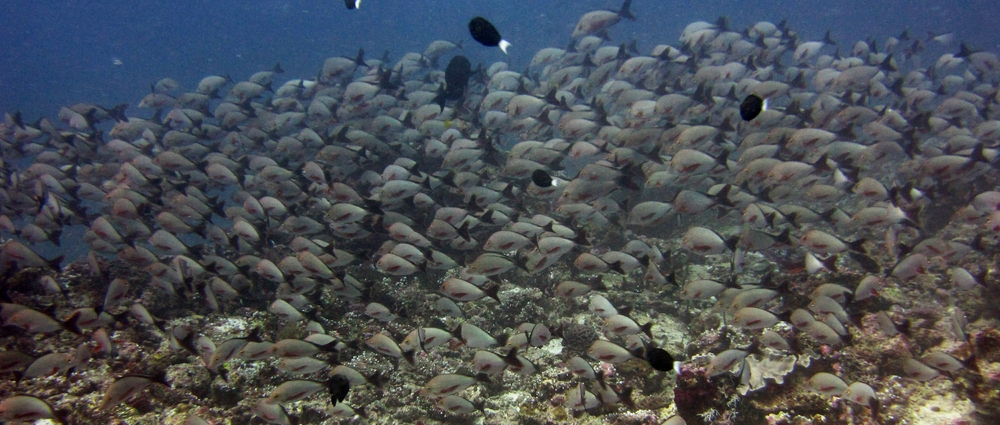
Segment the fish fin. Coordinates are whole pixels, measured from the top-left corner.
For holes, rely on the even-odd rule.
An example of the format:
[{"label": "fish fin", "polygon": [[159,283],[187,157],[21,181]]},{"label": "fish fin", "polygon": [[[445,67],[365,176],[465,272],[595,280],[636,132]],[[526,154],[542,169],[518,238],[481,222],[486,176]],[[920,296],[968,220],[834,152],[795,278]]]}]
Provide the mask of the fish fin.
[{"label": "fish fin", "polygon": [[520,368],[524,366],[520,359],[518,358],[517,354],[518,350],[517,347],[512,347],[508,352],[503,358],[503,362],[508,365],[516,368]]},{"label": "fish fin", "polygon": [[445,101],[446,103],[444,84],[438,86],[437,93],[435,97],[431,102],[437,104],[443,112],[445,105]]},{"label": "fish fin", "polygon": [[794,310],[787,310],[781,313],[775,315],[780,321],[791,324],[792,322],[791,316],[793,311]]},{"label": "fish fin", "polygon": [[342,341],[338,340],[334,340],[326,344],[321,345],[317,345],[317,348],[324,352],[333,353],[339,353],[339,350],[335,347]]},{"label": "fish fin", "polygon": [[882,271],[881,267],[878,262],[868,255],[864,253],[856,252],[848,252],[849,256],[860,264],[867,272],[872,273],[879,273]]},{"label": "fish fin", "polygon": [[826,269],[833,273],[837,272],[837,264],[838,256],[835,254],[824,259],[820,259],[820,261]]},{"label": "fish fin", "polygon": [[627,51],[626,43],[622,42],[619,47],[617,51],[617,54],[615,60],[618,61],[623,61],[627,60],[631,57]]},{"label": "fish fin", "polygon": [[[469,211],[475,213],[482,212],[483,208],[479,206],[478,201],[478,197],[474,194],[472,194],[469,201],[464,208]],[[508,186],[512,185],[512,183],[509,183]]]},{"label": "fish fin", "polygon": [[793,246],[794,244],[791,238],[790,233],[791,227],[786,227],[781,233],[774,237],[775,242],[787,246]]},{"label": "fish fin", "polygon": [[170,388],[173,386],[167,381],[167,377],[166,370],[160,370],[155,372],[150,376],[150,380],[155,383],[158,383]]},{"label": "fish fin", "polygon": [[897,324],[893,323],[897,331],[901,334],[910,338],[912,338],[912,323],[911,318],[907,317],[902,324]]},{"label": "fish fin", "polygon": [[626,19],[633,20],[633,21],[637,19],[634,14],[630,11],[630,7],[633,0],[624,0],[623,4],[617,13],[621,17]]},{"label": "fish fin", "polygon": [[893,56],[890,54],[878,65],[879,69],[886,72],[894,72],[899,71],[897,67],[893,62]]},{"label": "fish fin", "polygon": [[630,350],[626,350],[634,357],[640,359],[646,359],[647,357],[646,358],[647,351],[645,347],[638,347],[638,348]]},{"label": "fish fin", "polygon": [[634,389],[633,387],[624,387],[622,392],[618,394],[620,402],[628,408],[634,410],[637,408],[632,396]]},{"label": "fish fin", "polygon": [[682,287],[678,281],[676,273],[676,270],[671,270],[669,274],[666,277],[666,281],[678,287]]},{"label": "fish fin", "polygon": [[823,41],[824,44],[836,46],[837,42],[831,38],[831,30],[828,29],[822,41]]},{"label": "fish fin", "polygon": [[653,325],[653,321],[651,321],[640,326],[640,330],[645,334],[652,340],[653,338],[651,330]]},{"label": "fish fin", "polygon": [[464,341],[462,337],[462,324],[458,324],[455,328],[454,330],[450,331],[451,336],[456,339],[460,341]]},{"label": "fish fin", "polygon": [[412,366],[415,362],[414,358],[415,354],[415,350],[411,349],[411,350],[402,351],[402,355],[404,360]]},{"label": "fish fin", "polygon": [[500,288],[500,284],[494,284],[485,290],[487,296],[494,299],[495,300],[499,303],[501,303],[501,300],[499,298],[498,293]]},{"label": "fish fin", "polygon": [[611,263],[607,263],[609,269],[614,271],[622,275],[623,275],[627,274],[621,266],[622,266],[622,262],[619,260],[617,260]]},{"label": "fish fin", "polygon": [[64,258],[64,255],[60,255],[50,260],[46,260],[50,268],[57,272],[61,272],[61,264]]},{"label": "fish fin", "polygon": [[469,231],[469,221],[465,221],[460,227],[456,229],[459,236],[467,242],[469,242],[472,240]]},{"label": "fish fin", "polygon": [[977,52],[969,48],[965,43],[966,42],[961,42],[959,48],[959,52],[954,55],[955,58],[965,58]]},{"label": "fish fin", "polygon": [[862,238],[855,241],[847,243],[849,249],[852,251],[867,255],[868,253],[865,247],[864,248],[864,244],[868,239]]},{"label": "fish fin", "polygon": [[353,60],[357,66],[367,66],[364,59],[365,52],[364,52],[363,48],[359,48],[358,52],[356,56]]},{"label": "fish fin", "polygon": [[111,314],[111,315],[115,322],[121,323],[122,324],[126,324],[130,313],[126,310],[121,313],[115,314]]},{"label": "fish fin", "polygon": [[366,419],[368,419],[368,415],[364,408],[364,407],[359,406],[353,408],[356,414],[360,417]]},{"label": "fish fin", "polygon": [[81,314],[80,310],[75,310],[65,321],[61,322],[62,327],[66,330],[77,335],[82,335],[78,322]]},{"label": "fish fin", "polygon": [[725,246],[731,250],[731,251],[735,251],[735,249],[740,240],[740,236],[738,235],[734,235],[724,240]]},{"label": "fish fin", "polygon": [[977,373],[981,373],[980,370],[975,353],[972,353],[966,360],[960,361],[964,367],[968,369]]},{"label": "fish fin", "polygon": [[383,374],[381,370],[377,370],[377,371],[365,377],[366,382],[378,388],[382,388],[384,381]]},{"label": "fish fin", "polygon": [[508,334],[501,334],[494,337],[497,343],[497,345],[501,346],[506,345],[506,344],[509,339],[510,335]]}]

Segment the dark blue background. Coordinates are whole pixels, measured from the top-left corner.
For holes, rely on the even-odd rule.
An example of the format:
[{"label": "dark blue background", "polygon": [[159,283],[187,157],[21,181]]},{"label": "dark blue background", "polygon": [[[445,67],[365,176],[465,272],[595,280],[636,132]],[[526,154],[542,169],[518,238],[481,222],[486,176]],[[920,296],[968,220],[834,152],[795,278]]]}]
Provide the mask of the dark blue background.
[{"label": "dark blue background", "polygon": [[[229,74],[238,80],[281,61],[287,73],[278,80],[315,76],[325,58],[339,55],[352,56],[360,46],[376,58],[387,48],[395,60],[408,51],[421,52],[435,38],[466,42],[465,54],[475,61],[491,62],[503,58],[497,50],[476,46],[467,34],[466,22],[479,14],[493,21],[513,46],[511,59],[517,69],[523,68],[537,49],[550,46],[565,47],[576,21],[587,11],[603,8],[618,9],[621,1],[601,0],[364,0],[360,11],[347,11],[341,0],[184,0],[160,1],[108,0],[97,1],[0,0],[0,111],[22,110],[29,121],[43,115],[54,116],[60,106],[84,101],[106,105],[125,102],[136,105],[152,83],[163,77],[175,78],[189,91],[204,75]],[[643,53],[660,43],[676,44],[682,27],[695,20],[714,21],[720,14],[728,15],[734,27],[741,28],[763,19],[777,23],[784,18],[806,38],[818,39],[830,28],[836,40],[852,41],[872,35],[883,39],[910,26],[914,34],[925,36],[927,31],[952,32],[978,49],[1000,50],[995,17],[1000,16],[1000,2],[985,0],[951,1],[734,1],[685,1],[635,0],[632,9],[640,20],[618,24],[611,32],[616,42],[637,38]],[[113,58],[119,58],[125,64],[113,67]]]}]

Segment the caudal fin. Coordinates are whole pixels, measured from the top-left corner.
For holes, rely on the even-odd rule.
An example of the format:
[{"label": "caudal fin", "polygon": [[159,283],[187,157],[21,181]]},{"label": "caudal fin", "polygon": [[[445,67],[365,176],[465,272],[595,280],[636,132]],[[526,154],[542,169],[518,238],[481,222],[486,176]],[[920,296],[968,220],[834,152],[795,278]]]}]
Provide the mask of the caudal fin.
[{"label": "caudal fin", "polygon": [[630,6],[633,0],[625,0],[621,8],[618,12],[618,15],[624,18],[631,20],[636,20],[636,17],[632,14],[630,10]]}]

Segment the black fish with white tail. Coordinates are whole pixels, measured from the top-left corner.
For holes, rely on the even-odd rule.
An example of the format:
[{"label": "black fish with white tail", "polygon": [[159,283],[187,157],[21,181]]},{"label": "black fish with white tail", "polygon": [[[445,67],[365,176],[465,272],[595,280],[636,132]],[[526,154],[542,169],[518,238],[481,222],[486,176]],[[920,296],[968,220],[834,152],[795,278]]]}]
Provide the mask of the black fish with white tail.
[{"label": "black fish with white tail", "polygon": [[455,55],[449,62],[445,70],[445,84],[438,89],[438,93],[435,102],[443,108],[446,100],[460,100],[465,94],[466,90],[472,70],[470,61],[464,56],[460,55]]},{"label": "black fish with white tail", "polygon": [[741,118],[745,121],[750,121],[754,119],[767,109],[768,103],[766,99],[762,99],[761,97],[754,94],[750,94],[740,103],[739,111]]},{"label": "black fish with white tail", "polygon": [[333,375],[328,382],[328,387],[332,404],[336,404],[342,402],[346,399],[350,389],[350,381],[346,378],[340,375]]},{"label": "black fish with white tail", "polygon": [[555,179],[545,171],[541,169],[538,169],[533,172],[531,177],[534,184],[542,188],[547,188],[558,184],[558,180]]},{"label": "black fish with white tail", "polygon": [[651,367],[659,371],[673,371],[678,364],[671,354],[662,348],[657,348],[653,347],[646,350],[644,356]]},{"label": "black fish with white tail", "polygon": [[468,25],[470,33],[474,40],[487,47],[498,47],[506,54],[511,43],[504,39],[494,25],[483,17],[477,17],[470,20]]}]

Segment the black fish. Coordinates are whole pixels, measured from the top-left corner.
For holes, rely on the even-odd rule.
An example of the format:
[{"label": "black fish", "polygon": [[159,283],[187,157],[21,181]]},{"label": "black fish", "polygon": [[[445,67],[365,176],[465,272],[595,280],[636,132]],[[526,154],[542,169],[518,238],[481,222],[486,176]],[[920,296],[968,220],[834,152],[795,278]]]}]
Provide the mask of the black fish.
[{"label": "black fish", "polygon": [[329,379],[328,385],[332,404],[336,405],[336,404],[345,400],[348,394],[350,387],[350,383],[348,379],[340,375],[335,375]]},{"label": "black fish", "polygon": [[472,37],[478,42],[487,47],[495,47],[499,46],[502,51],[506,54],[510,43],[503,39],[498,30],[488,21],[484,18],[478,16],[469,21],[469,30]]},{"label": "black fish", "polygon": [[347,9],[351,10],[358,9],[360,6],[361,0],[345,0],[345,4],[347,8]]},{"label": "black fish", "polygon": [[661,371],[668,371],[673,370],[675,361],[673,357],[665,350],[660,348],[649,348],[645,354],[645,358],[654,369]]},{"label": "black fish", "polygon": [[767,109],[767,106],[765,100],[758,96],[750,93],[742,102],[739,109],[741,118],[745,121],[750,121],[757,117],[761,112]]},{"label": "black fish", "polygon": [[435,101],[443,108],[446,100],[457,100],[462,98],[468,85],[469,76],[472,72],[470,61],[463,56],[457,55],[451,59],[445,71],[445,85],[440,89]]},{"label": "black fish", "polygon": [[552,186],[555,181],[548,173],[541,169],[537,169],[532,174],[532,181],[538,186],[542,188],[546,188]]}]

